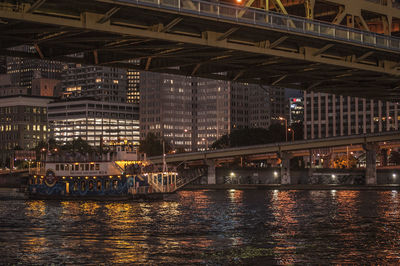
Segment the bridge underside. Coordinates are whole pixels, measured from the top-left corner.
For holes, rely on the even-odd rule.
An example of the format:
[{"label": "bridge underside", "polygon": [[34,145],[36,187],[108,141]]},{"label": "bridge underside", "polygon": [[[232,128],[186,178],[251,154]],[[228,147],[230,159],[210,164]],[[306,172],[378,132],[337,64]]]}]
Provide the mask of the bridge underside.
[{"label": "bridge underside", "polygon": [[[92,64],[216,79],[285,87],[347,95],[368,97],[396,101],[400,100],[400,43],[398,51],[357,44],[338,39],[331,39],[320,36],[311,36],[301,32],[291,32],[284,29],[264,27],[210,16],[206,17],[193,12],[179,12],[173,9],[161,9],[155,7],[108,0],[88,1],[89,0],[53,1],[40,0],[34,1],[2,1],[0,7],[0,54],[10,56],[27,57],[84,64]],[[22,44],[31,45],[36,49],[25,51],[12,48]]]},{"label": "bridge underside", "polygon": [[314,19],[331,23],[360,29],[388,35],[400,36],[400,3],[392,0],[244,0],[221,0],[240,5],[264,9],[282,13]]}]

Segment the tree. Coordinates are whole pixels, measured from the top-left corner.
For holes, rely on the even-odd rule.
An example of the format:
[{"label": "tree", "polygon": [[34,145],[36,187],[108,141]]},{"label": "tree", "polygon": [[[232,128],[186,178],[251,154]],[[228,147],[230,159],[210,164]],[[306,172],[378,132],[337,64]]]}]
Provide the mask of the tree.
[{"label": "tree", "polygon": [[79,137],[79,138],[73,140],[72,142],[68,142],[64,145],[60,147],[62,151],[66,152],[75,153],[85,154],[90,153],[94,151],[94,148],[86,141]]},{"label": "tree", "polygon": [[[290,129],[291,127],[294,131],[294,139],[297,140],[303,140],[304,138],[304,127],[302,122],[297,122],[299,123],[294,123],[290,125]],[[288,132],[288,140],[291,140],[292,134],[291,132]]]},{"label": "tree", "polygon": [[[140,143],[139,150],[140,152],[145,153],[149,156],[155,156],[162,155],[163,153],[163,139],[162,139],[158,137],[153,133],[148,133],[145,139]],[[165,152],[168,153],[171,149],[171,145],[170,147],[169,143],[164,140],[165,144]]]},{"label": "tree", "polygon": [[279,124],[272,124],[269,129],[259,128],[250,128],[238,129],[233,131],[228,135],[224,135],[214,142],[211,147],[215,149],[220,149],[232,147],[248,146],[255,145],[272,143],[277,142],[282,142],[286,140],[285,133],[285,127]]}]

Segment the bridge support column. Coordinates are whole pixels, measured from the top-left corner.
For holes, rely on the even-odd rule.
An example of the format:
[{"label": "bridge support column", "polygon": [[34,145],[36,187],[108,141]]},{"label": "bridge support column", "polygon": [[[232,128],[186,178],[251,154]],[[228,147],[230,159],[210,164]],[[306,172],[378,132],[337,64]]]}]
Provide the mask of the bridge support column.
[{"label": "bridge support column", "polygon": [[207,168],[207,183],[210,184],[216,184],[216,177],[215,164],[214,160],[206,160]]},{"label": "bridge support column", "polygon": [[363,147],[366,152],[366,175],[365,173],[366,180],[366,184],[369,185],[373,185],[377,184],[377,180],[376,163],[377,152],[379,149],[379,145],[376,143],[367,143],[363,145]]},{"label": "bridge support column", "polygon": [[290,168],[290,164],[291,154],[287,152],[281,152],[279,155],[279,156],[281,160],[281,184],[285,185],[286,184],[291,184]]}]

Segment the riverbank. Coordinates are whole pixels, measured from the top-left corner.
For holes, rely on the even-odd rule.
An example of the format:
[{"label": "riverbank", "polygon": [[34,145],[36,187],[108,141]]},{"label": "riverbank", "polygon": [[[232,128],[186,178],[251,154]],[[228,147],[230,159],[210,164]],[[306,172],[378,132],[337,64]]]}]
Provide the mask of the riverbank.
[{"label": "riverbank", "polygon": [[271,190],[400,190],[400,185],[396,184],[378,185],[356,185],[320,184],[299,184],[291,185],[269,184],[214,184],[210,185],[209,184],[205,185],[189,185],[184,188],[184,190],[198,190],[202,189],[225,190],[231,189],[248,190],[264,189]]}]

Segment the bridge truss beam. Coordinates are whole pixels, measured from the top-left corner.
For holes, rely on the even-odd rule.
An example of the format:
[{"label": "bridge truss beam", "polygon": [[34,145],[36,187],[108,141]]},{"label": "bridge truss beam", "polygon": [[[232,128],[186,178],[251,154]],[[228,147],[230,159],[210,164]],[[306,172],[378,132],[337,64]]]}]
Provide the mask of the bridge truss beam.
[{"label": "bridge truss beam", "polygon": [[377,1],[369,0],[271,0],[267,3],[260,1],[249,0],[245,2],[244,6],[249,6],[298,16],[302,16],[311,19],[316,19],[324,21],[347,26],[389,35],[393,34],[400,37],[400,4],[394,2],[390,0]]},{"label": "bridge truss beam", "polygon": [[[350,43],[346,40],[327,38],[321,35],[310,35],[300,31],[291,32],[286,29],[263,27],[249,23],[227,20],[212,16],[204,16],[194,13],[160,8],[132,3],[107,0],[90,1],[86,0],[62,2],[43,1],[37,2],[26,0],[17,5],[5,0],[0,8],[0,18],[4,23],[0,25],[2,33],[0,37],[0,54],[11,56],[20,56],[85,64],[93,64],[184,75],[194,75],[199,77],[278,86],[359,96],[361,92],[353,88],[362,88],[363,96],[399,101],[400,97],[399,79],[400,75],[400,52],[356,43]],[[36,53],[25,53],[9,47],[30,43],[36,48]],[[288,19],[288,27],[297,21]]]}]

